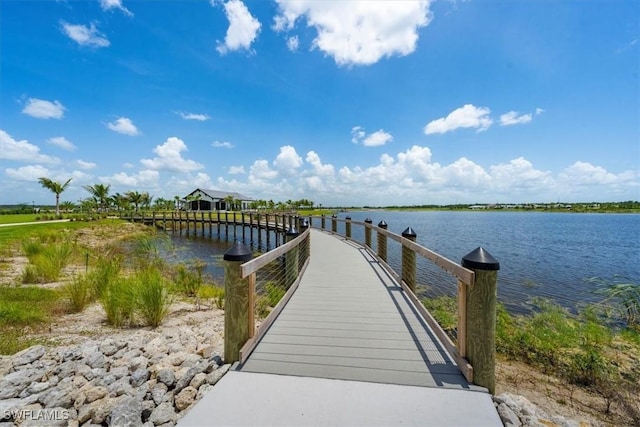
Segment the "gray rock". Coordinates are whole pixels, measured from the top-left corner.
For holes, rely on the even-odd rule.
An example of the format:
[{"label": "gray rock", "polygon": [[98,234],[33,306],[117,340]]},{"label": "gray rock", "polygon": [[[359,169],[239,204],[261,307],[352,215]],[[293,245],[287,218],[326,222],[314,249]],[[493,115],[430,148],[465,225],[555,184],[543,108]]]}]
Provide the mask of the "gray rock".
[{"label": "gray rock", "polygon": [[74,400],[71,395],[71,389],[67,388],[54,388],[39,395],[38,401],[46,407],[50,408],[59,407],[67,409],[72,407]]},{"label": "gray rock", "polygon": [[111,412],[112,408],[118,404],[122,401],[127,400],[132,400],[129,398],[120,397],[116,398],[106,398],[93,402],[87,406],[93,407],[91,421],[96,424],[100,424],[104,423]]},{"label": "gray rock", "polygon": [[216,370],[208,374],[207,375],[207,383],[211,385],[215,385],[220,379],[225,374],[227,373],[231,365],[227,364],[222,366]]},{"label": "gray rock", "polygon": [[109,392],[116,395],[116,396],[120,396],[126,394],[133,394],[133,389],[129,381],[129,377],[122,377],[106,387],[108,388]]},{"label": "gray rock", "polygon": [[26,390],[30,395],[33,394],[37,394],[42,392],[48,389],[54,385],[51,381],[47,381],[45,382],[35,382],[28,386]]},{"label": "gray rock", "polygon": [[30,364],[39,359],[45,354],[45,347],[42,345],[35,345],[20,352],[14,355],[12,363],[14,367]]},{"label": "gray rock", "polygon": [[99,351],[94,352],[90,353],[86,356],[86,364],[93,368],[108,368],[108,361],[105,355]]},{"label": "gray rock", "polygon": [[129,370],[128,366],[116,366],[118,367],[113,367],[109,370],[109,374],[113,375],[118,379],[119,379],[125,376],[129,375]]},{"label": "gray rock", "polygon": [[159,382],[153,386],[150,392],[151,393],[151,397],[153,401],[156,405],[159,405],[162,401],[165,394],[167,393],[168,389],[167,385],[161,382]]},{"label": "gray rock", "polygon": [[505,427],[520,427],[521,423],[519,418],[515,412],[508,406],[504,403],[499,403],[497,410],[499,415]]},{"label": "gray rock", "polygon": [[115,340],[111,339],[107,339],[101,343],[98,350],[106,356],[111,356],[117,352],[121,347],[117,344]]},{"label": "gray rock", "polygon": [[142,404],[140,400],[136,399],[122,399],[118,404],[114,405],[110,412],[108,419],[108,426],[142,426],[142,421],[141,417],[142,409]]},{"label": "gray rock", "polygon": [[6,374],[0,381],[0,400],[18,397],[22,391],[34,382],[38,382],[43,377],[43,373],[37,369],[25,369]]},{"label": "gray rock", "polygon": [[59,365],[54,369],[54,373],[60,378],[65,378],[70,377],[75,375],[75,371],[78,364],[75,360],[69,360]]},{"label": "gray rock", "polygon": [[202,357],[196,354],[188,354],[187,356],[181,365],[183,367],[193,367],[197,365],[202,361]]},{"label": "gray rock", "polygon": [[156,426],[171,422],[175,423],[177,420],[177,416],[174,410],[174,405],[168,402],[163,402],[154,409],[149,417],[149,421],[153,423]]},{"label": "gray rock", "polygon": [[196,374],[191,381],[189,385],[194,388],[197,389],[206,382],[207,376],[207,374],[203,372]]},{"label": "gray rock", "polygon": [[133,387],[138,387],[146,382],[150,378],[150,374],[149,370],[146,369],[146,367],[141,367],[136,370],[132,373],[130,378],[130,382]]},{"label": "gray rock", "polygon": [[207,392],[213,388],[213,386],[209,384],[203,384],[198,390],[198,392],[196,396],[196,401],[201,399]]},{"label": "gray rock", "polygon": [[157,380],[162,383],[163,383],[169,387],[171,387],[175,382],[175,374],[172,368],[164,368],[160,369],[157,373]]},{"label": "gray rock", "polygon": [[187,386],[175,396],[175,400],[174,403],[177,410],[181,411],[189,407],[194,401],[197,394],[197,389],[190,386]]}]

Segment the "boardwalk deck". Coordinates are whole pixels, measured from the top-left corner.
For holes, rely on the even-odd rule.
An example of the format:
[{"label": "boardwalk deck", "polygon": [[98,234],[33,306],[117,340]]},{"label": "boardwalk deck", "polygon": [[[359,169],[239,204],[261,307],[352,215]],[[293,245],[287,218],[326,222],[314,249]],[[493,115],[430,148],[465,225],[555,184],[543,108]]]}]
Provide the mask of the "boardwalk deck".
[{"label": "boardwalk deck", "polygon": [[279,374],[420,386],[480,389],[469,384],[399,286],[363,247],[313,229],[310,263],[298,289],[249,358],[239,370],[249,372]]},{"label": "boardwalk deck", "polygon": [[500,426],[501,422],[485,389],[468,383],[434,334],[398,285],[366,250],[356,244],[318,230],[312,230],[310,262],[297,290],[245,363],[226,375],[181,421],[179,425],[345,425],[349,424],[470,425]]}]

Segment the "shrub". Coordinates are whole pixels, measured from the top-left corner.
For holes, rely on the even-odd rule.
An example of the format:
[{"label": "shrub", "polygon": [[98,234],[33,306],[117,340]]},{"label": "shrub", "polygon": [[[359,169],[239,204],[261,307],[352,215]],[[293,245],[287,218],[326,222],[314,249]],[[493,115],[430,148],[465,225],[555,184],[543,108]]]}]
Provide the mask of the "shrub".
[{"label": "shrub", "polygon": [[21,243],[22,249],[26,257],[31,261],[38,255],[43,252],[43,244],[39,240],[29,239],[24,239]]},{"label": "shrub", "polygon": [[92,284],[88,276],[82,276],[80,277],[74,277],[74,279],[64,287],[64,292],[70,303],[72,312],[81,312],[86,306],[92,302],[94,296]]},{"label": "shrub", "polygon": [[105,289],[107,289],[111,283],[118,279],[121,269],[121,258],[117,256],[105,257],[98,258],[95,268],[90,272],[88,277],[92,285],[95,298],[100,299]]},{"label": "shrub", "polygon": [[114,326],[119,327],[129,325],[133,322],[134,315],[137,303],[137,296],[136,281],[131,278],[119,278],[108,283],[102,291],[100,302],[106,314],[108,323]]},{"label": "shrub", "polygon": [[160,272],[154,268],[148,268],[136,274],[135,280],[137,281],[136,288],[138,293],[137,304],[137,310],[140,314],[146,325],[156,327],[160,324],[168,312],[169,307],[171,302],[165,281]]},{"label": "shrub", "polygon": [[198,291],[198,297],[205,300],[212,299],[218,309],[224,309],[224,303],[225,289],[215,286],[206,285],[201,287]]},{"label": "shrub", "polygon": [[202,276],[196,272],[189,270],[187,266],[183,263],[180,263],[175,270],[175,284],[179,292],[180,292],[187,296],[196,296],[202,284]]}]

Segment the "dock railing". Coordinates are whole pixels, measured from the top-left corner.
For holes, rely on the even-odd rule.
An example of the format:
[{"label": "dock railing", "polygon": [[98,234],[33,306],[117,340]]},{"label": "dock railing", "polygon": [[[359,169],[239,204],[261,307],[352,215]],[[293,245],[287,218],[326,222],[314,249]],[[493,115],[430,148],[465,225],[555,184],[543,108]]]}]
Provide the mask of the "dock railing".
[{"label": "dock railing", "polygon": [[[225,363],[245,362],[259,341],[298,287],[302,275],[308,264],[310,252],[310,231],[307,226],[300,234],[292,223],[285,236],[286,243],[255,258],[248,246],[238,242],[224,254],[225,268]],[[274,305],[269,314],[264,318],[256,332],[256,308]]]},{"label": "dock railing", "polygon": [[[322,229],[358,243],[365,247],[400,284],[410,299],[451,355],[468,381],[487,388],[491,393],[495,393],[495,341],[498,262],[484,249],[478,248],[463,257],[460,265],[417,243],[417,235],[409,226],[400,235],[387,230],[388,226],[383,220],[376,225],[368,217],[364,222],[351,220],[349,216],[341,220],[334,215],[329,219],[325,217],[308,217],[309,226]],[[418,295],[436,294],[435,289],[441,294],[455,296],[457,321],[454,331],[449,328],[450,336],[425,307]]]}]

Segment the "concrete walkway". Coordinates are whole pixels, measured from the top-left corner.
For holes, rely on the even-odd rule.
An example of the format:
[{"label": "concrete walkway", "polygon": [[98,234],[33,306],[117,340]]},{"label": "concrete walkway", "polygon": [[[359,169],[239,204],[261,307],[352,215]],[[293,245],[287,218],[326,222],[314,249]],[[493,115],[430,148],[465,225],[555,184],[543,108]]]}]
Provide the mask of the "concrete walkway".
[{"label": "concrete walkway", "polygon": [[212,425],[320,425],[324,426],[375,425],[502,426],[490,396],[485,389],[468,383],[434,334],[398,285],[366,250],[356,244],[318,230],[312,230],[310,262],[296,292],[243,366],[236,366],[179,421],[179,426]]},{"label": "concrete walkway", "polygon": [[0,227],[19,226],[31,225],[57,223],[66,222],[67,222],[71,221],[68,219],[63,219],[59,220],[54,220],[38,221],[28,222],[16,223],[12,223],[0,224]]}]

